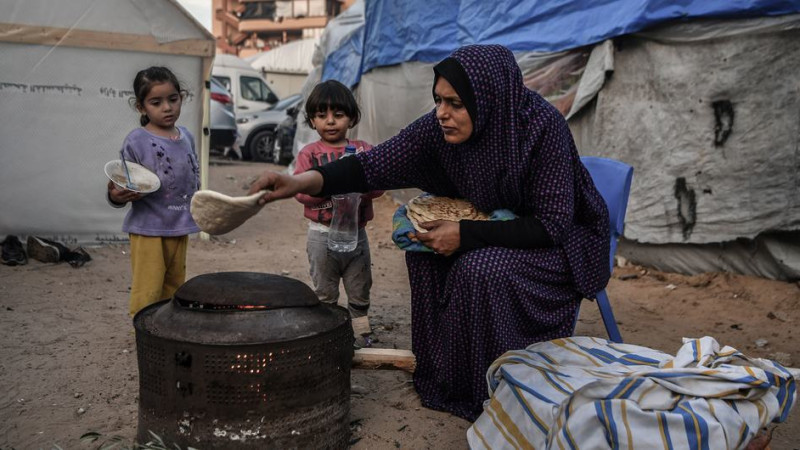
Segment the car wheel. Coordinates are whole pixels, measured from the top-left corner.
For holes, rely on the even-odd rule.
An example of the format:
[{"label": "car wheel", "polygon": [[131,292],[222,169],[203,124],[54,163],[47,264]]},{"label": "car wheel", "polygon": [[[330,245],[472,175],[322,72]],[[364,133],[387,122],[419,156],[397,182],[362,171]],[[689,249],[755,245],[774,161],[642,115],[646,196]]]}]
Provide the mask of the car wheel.
[{"label": "car wheel", "polygon": [[250,145],[250,154],[254,161],[267,162],[271,162],[273,157],[275,140],[274,132],[270,130],[265,130],[257,133],[252,139]]}]

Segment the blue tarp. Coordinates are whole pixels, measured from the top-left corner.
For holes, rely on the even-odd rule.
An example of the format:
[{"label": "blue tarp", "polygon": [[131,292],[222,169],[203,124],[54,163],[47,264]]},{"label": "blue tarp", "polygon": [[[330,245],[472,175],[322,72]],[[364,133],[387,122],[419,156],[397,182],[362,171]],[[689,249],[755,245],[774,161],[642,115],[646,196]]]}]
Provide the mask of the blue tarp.
[{"label": "blue tarp", "polygon": [[351,88],[360,82],[361,70],[361,63],[364,35],[364,27],[360,27],[343,40],[339,48],[329,54],[324,63],[321,81],[326,81],[333,78]]},{"label": "blue tarp", "polygon": [[[576,48],[669,22],[703,18],[743,18],[800,13],[800,0],[526,0],[370,0],[366,2],[364,33],[359,41],[349,41],[340,57],[349,52],[345,69],[337,69],[341,64],[332,62],[330,70],[326,61],[325,76],[355,85],[362,74],[375,67],[392,65],[410,61],[437,62],[459,46],[473,43],[505,45],[514,51],[533,51],[552,52]],[[352,52],[361,54],[360,68],[356,76],[349,72],[355,65]]]}]

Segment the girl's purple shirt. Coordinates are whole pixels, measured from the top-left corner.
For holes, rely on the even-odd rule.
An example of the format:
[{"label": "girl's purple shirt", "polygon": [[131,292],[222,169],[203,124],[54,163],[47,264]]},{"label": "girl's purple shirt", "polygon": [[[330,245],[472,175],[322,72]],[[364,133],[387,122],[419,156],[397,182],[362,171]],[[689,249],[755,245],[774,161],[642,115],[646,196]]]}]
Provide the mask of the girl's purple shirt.
[{"label": "girl's purple shirt", "polygon": [[138,128],[129,133],[125,139],[121,151],[124,158],[142,165],[158,175],[161,182],[160,189],[133,202],[124,220],[122,230],[124,232],[148,236],[163,236],[167,237],[182,236],[200,231],[190,214],[190,204],[192,197],[199,187],[199,165],[195,150],[194,137],[185,127],[179,126],[180,136],[177,140],[156,135],[143,128]]}]

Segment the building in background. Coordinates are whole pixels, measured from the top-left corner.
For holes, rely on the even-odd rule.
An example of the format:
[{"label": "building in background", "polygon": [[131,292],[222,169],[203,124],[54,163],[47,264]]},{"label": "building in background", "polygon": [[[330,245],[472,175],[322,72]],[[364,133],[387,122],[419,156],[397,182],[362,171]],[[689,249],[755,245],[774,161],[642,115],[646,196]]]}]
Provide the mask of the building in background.
[{"label": "building in background", "polygon": [[236,55],[245,58],[295,40],[310,38],[318,38],[322,33],[328,21],[350,6],[355,0],[212,0],[212,31],[216,39],[218,52]]}]

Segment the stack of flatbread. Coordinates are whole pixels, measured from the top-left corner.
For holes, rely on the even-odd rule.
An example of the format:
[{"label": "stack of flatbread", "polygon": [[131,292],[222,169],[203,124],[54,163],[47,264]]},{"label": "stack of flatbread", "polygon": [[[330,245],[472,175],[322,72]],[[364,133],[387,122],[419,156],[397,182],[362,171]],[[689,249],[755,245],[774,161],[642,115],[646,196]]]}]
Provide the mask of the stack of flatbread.
[{"label": "stack of flatbread", "polygon": [[428,232],[418,224],[436,220],[447,220],[457,222],[461,220],[490,220],[490,216],[478,210],[467,200],[445,197],[431,196],[426,194],[412,198],[406,205],[406,213],[409,219],[416,230],[421,233]]}]

